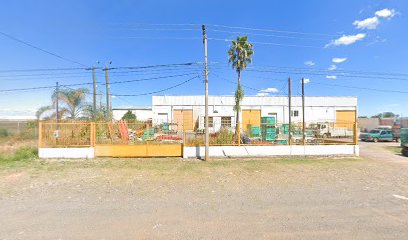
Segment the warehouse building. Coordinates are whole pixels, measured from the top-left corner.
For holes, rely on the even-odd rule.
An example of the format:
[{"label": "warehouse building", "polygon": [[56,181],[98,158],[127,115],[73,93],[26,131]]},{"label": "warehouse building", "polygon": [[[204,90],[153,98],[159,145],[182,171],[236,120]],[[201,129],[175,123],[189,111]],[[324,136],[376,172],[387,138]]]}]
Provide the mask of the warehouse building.
[{"label": "warehouse building", "polygon": [[[176,130],[182,127],[186,130],[197,130],[204,129],[204,119],[205,113],[204,96],[152,96],[152,116],[153,124],[160,124],[164,122],[176,123],[177,125],[173,127]],[[308,124],[313,123],[330,123],[331,126],[338,127],[348,127],[356,121],[357,105],[357,97],[305,97],[305,119]],[[278,124],[285,124],[289,122],[289,104],[288,97],[280,96],[245,96],[241,104],[240,120],[244,131],[251,125],[260,125],[261,117],[266,116],[275,116]],[[209,96],[209,127],[212,132],[218,131],[222,127],[235,127],[236,113],[234,110],[235,101],[233,96]],[[298,123],[302,122],[302,97],[292,97],[291,123]]]}]

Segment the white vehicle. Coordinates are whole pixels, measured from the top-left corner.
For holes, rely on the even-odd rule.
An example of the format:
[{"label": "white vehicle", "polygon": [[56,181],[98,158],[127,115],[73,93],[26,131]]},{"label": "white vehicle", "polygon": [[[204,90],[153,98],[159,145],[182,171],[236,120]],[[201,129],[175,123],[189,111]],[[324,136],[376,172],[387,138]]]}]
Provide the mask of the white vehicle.
[{"label": "white vehicle", "polygon": [[331,127],[329,123],[327,122],[328,123],[323,123],[311,124],[310,126],[315,132],[315,136],[317,137],[321,137],[325,138],[330,137],[352,137],[354,134],[352,129],[348,128],[341,127],[343,128],[335,127]]}]

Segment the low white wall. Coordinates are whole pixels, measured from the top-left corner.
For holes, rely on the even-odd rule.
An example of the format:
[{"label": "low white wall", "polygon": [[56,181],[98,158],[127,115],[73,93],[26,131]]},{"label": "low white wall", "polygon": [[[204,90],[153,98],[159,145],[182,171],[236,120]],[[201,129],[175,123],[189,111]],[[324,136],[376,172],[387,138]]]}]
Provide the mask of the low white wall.
[{"label": "low white wall", "polygon": [[[257,157],[266,156],[321,156],[338,155],[342,155],[359,156],[359,145],[321,145],[299,146],[295,145],[291,146],[250,146],[210,146],[209,151],[209,155],[215,157],[244,157],[259,156]],[[196,157],[204,157],[205,147],[183,147],[183,158]]]},{"label": "low white wall", "polygon": [[94,158],[94,148],[39,148],[39,158]]}]

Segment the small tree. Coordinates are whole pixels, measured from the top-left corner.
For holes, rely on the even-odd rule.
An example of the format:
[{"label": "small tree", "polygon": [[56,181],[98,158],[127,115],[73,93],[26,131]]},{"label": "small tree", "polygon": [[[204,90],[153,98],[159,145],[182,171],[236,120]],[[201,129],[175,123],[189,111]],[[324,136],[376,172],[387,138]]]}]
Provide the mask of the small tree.
[{"label": "small tree", "polygon": [[135,114],[133,113],[131,112],[133,111],[128,110],[123,116],[121,119],[123,120],[130,121],[136,121],[137,119]]},{"label": "small tree", "polygon": [[57,102],[57,97],[59,101],[59,110],[58,114],[59,114],[58,118],[61,119],[65,117],[69,119],[76,119],[82,116],[85,112],[87,104],[86,103],[86,95],[88,92],[88,90],[84,88],[77,89],[61,89],[57,92],[55,90],[51,97],[52,105],[39,108],[35,115],[39,121],[47,111],[51,114],[44,119],[56,119],[56,114],[54,110]]}]

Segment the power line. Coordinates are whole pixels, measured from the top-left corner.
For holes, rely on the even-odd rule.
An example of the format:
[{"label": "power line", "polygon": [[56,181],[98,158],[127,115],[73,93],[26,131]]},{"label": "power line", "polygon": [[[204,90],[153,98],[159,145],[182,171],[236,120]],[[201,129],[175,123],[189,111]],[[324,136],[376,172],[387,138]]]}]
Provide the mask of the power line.
[{"label": "power line", "polygon": [[133,36],[131,37],[113,37],[116,39],[139,39],[156,40],[201,40],[201,38],[197,37],[147,37]]},{"label": "power line", "polygon": [[167,28],[129,28],[124,30],[141,31],[198,31],[201,29],[199,28]]},{"label": "power line", "polygon": [[[182,74],[176,75],[164,76],[149,78],[137,79],[122,81],[111,82],[110,85],[113,84],[119,84],[132,82],[136,82],[152,80],[170,78],[186,76],[196,75],[196,73],[192,73],[188,74]],[[54,86],[40,86],[40,87],[20,88],[8,89],[4,89],[0,90],[0,92],[10,92],[19,91],[30,90],[47,89],[51,89],[56,87]],[[78,86],[93,85],[93,83],[79,83],[75,84],[68,84],[60,85],[60,87],[67,87]],[[106,85],[105,83],[97,82],[100,85]]]},{"label": "power line", "polygon": [[18,42],[25,45],[30,47],[48,54],[58,58],[81,66],[86,67],[86,65],[79,62],[62,56],[49,51],[42,48],[36,46],[32,44],[17,38],[6,33],[2,32],[0,32],[0,34],[10,39]]},{"label": "power line", "polygon": [[147,93],[135,94],[122,94],[116,95],[114,96],[127,97],[134,97],[139,96],[152,95],[154,94],[163,92],[180,86],[185,84],[193,80],[193,79],[200,78],[197,76],[194,77],[180,83],[167,88],[152,92]]},{"label": "power line", "polygon": [[308,40],[325,41],[328,39],[316,38],[310,38],[293,36],[275,35],[270,34],[254,33],[237,31],[233,31],[215,30],[217,29],[211,30],[211,29],[208,31],[215,32],[225,33],[238,34],[248,35],[257,36],[269,37],[278,38],[284,38],[293,39]]},{"label": "power line", "polygon": [[46,69],[24,69],[6,70],[0,70],[0,72],[36,72],[53,71],[70,71],[83,70],[87,70],[87,68],[48,68]]},{"label": "power line", "polygon": [[[251,66],[247,68],[252,68],[271,69],[269,68],[276,69],[297,70],[301,70],[310,71],[315,72],[313,71],[323,72],[334,73],[338,74],[343,73],[354,73],[358,74],[377,75],[387,75],[404,76],[408,76],[408,73],[403,73],[383,72],[372,72],[357,70],[346,70],[344,69],[332,70],[315,68],[297,67],[280,66],[262,65],[251,65]],[[227,63],[212,62],[210,65],[220,65],[229,66]]]},{"label": "power line", "polygon": [[285,33],[291,34],[310,35],[317,35],[324,36],[337,37],[338,35],[322,33],[303,32],[297,31],[290,31],[273,29],[261,28],[240,27],[235,26],[231,26],[214,24],[207,24],[207,26],[209,26],[221,28],[236,29],[240,29],[256,31],[272,32]]},{"label": "power line", "polygon": [[390,90],[381,89],[371,88],[363,87],[349,86],[334,84],[320,83],[312,82],[311,82],[307,84],[311,84],[323,85],[327,86],[340,87],[354,89],[367,90],[381,92],[397,93],[408,94],[408,91]]},{"label": "power line", "polygon": [[135,25],[142,26],[200,26],[200,28],[202,24],[188,23],[156,23],[134,23],[132,24],[123,24],[121,25],[131,26]]},{"label": "power line", "polygon": [[[193,67],[200,63],[194,62],[188,62],[186,63],[181,63],[161,64],[157,65],[139,66],[121,66],[112,68],[108,68],[111,70],[122,69],[139,69],[160,68],[167,68],[172,67],[172,68],[189,66]],[[43,72],[62,71],[71,71],[86,70],[90,70],[93,68],[48,68],[40,69],[42,68],[38,69],[26,69],[4,70],[0,70],[0,73],[4,73],[23,72]],[[23,75],[25,76],[42,75],[46,75],[43,73],[39,73],[41,74],[37,74]],[[55,73],[55,75],[60,74],[75,74],[73,73]],[[104,69],[100,67],[98,68],[95,69]],[[10,76],[14,76],[16,75],[12,75]]]},{"label": "power line", "polygon": [[[279,46],[286,47],[294,47],[305,48],[309,48],[324,49],[324,47],[313,46],[303,45],[284,44],[269,42],[253,42],[251,41],[252,44],[267,45]],[[208,38],[209,40],[213,40],[220,41],[229,42],[233,40],[234,39],[230,39],[212,38]]]},{"label": "power line", "polygon": [[[181,74],[177,75],[165,76],[151,78],[137,79],[121,81],[111,82],[110,85],[115,84],[119,84],[132,82],[136,82],[152,80],[159,79],[171,78],[178,77],[187,76],[196,75],[196,73],[191,73],[187,74]],[[103,85],[105,84],[100,84]]]}]

